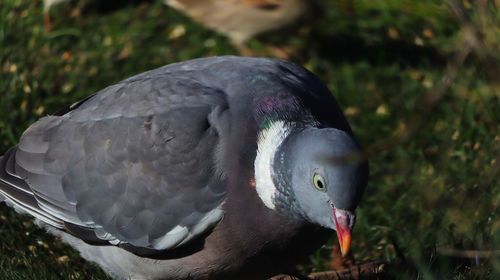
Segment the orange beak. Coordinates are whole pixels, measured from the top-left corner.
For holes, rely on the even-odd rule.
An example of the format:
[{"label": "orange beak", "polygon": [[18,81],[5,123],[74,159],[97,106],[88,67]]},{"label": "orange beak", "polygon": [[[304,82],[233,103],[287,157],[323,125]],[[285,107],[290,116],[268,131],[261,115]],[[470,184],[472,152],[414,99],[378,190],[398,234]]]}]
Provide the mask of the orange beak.
[{"label": "orange beak", "polygon": [[343,258],[347,255],[350,249],[351,243],[351,236],[352,230],[354,226],[355,220],[355,216],[353,212],[347,210],[337,209],[333,206],[333,212],[336,229],[341,251]]}]

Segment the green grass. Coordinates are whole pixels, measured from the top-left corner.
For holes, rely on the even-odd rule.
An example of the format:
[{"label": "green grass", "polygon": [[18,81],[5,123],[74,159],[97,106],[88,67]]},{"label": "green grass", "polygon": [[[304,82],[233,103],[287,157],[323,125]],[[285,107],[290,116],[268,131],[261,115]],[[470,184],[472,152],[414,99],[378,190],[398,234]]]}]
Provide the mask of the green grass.
[{"label": "green grass", "polygon": [[[358,263],[380,260],[401,260],[400,264],[389,267],[388,276],[397,279],[500,279],[500,257],[481,258],[477,265],[474,259],[443,255],[442,248],[454,248],[462,252],[474,250],[487,251],[500,250],[500,188],[499,184],[500,156],[500,24],[499,1],[483,4],[467,1],[332,0],[324,2],[324,16],[291,34],[268,35],[263,40],[252,40],[249,44],[258,54],[269,55],[264,42],[294,48],[292,59],[319,75],[332,91],[344,110],[358,139],[370,154],[371,174],[369,186],[358,211],[358,221],[353,237],[352,254]],[[226,38],[203,27],[157,1],[127,1],[111,6],[98,5],[99,1],[74,1],[56,6],[51,10],[53,29],[48,33],[43,27],[42,5],[39,1],[5,0],[0,5],[0,153],[15,144],[24,130],[37,119],[126,77],[169,63],[198,57],[237,53]],[[77,253],[32,224],[29,218],[17,215],[5,206],[0,206],[0,279],[109,279],[102,271],[80,258]],[[306,271],[325,269],[327,246],[301,267]]]}]

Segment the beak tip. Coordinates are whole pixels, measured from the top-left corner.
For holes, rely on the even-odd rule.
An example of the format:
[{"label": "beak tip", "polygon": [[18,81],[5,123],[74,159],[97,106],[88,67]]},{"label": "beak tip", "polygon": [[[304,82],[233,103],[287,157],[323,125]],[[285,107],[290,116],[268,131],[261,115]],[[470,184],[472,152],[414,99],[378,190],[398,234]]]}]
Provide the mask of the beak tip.
[{"label": "beak tip", "polygon": [[343,241],[344,242],[340,242],[340,246],[341,252],[342,257],[344,257],[349,254],[351,242],[350,241],[350,236],[341,241]]},{"label": "beak tip", "polygon": [[346,210],[340,210],[333,207],[334,220],[338,238],[341,251],[342,257],[345,257],[349,252],[351,244],[351,240],[352,236],[351,235],[352,229],[354,222],[355,217],[353,213]]}]

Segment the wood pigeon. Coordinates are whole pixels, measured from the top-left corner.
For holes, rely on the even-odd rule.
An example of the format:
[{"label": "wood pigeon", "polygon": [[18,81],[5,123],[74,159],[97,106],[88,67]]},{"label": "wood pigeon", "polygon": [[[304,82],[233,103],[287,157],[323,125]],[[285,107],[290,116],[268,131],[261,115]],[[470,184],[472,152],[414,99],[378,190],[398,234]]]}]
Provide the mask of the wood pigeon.
[{"label": "wood pigeon", "polygon": [[329,90],[316,76],[298,65],[277,59],[225,56],[198,59],[172,64],[137,75],[108,87],[69,107],[37,121],[24,132],[18,145],[8,150],[0,161],[0,198],[19,212],[33,216],[38,224],[79,250],[83,258],[96,263],[116,279],[263,279],[278,273],[290,271],[295,263],[321,246],[336,230],[344,255],[349,250],[355,219],[354,212],[367,184],[368,166],[346,120]]}]

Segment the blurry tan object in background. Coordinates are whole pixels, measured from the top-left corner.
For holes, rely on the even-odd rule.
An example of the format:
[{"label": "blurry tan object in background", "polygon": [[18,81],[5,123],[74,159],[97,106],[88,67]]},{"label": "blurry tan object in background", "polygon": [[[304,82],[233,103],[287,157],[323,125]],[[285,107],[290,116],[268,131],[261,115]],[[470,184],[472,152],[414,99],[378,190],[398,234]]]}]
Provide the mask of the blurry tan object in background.
[{"label": "blurry tan object in background", "polygon": [[313,4],[313,0],[165,0],[166,4],[185,13],[197,21],[219,32],[228,36],[234,44],[239,45],[260,34],[279,29],[292,25],[304,17],[312,10]]},{"label": "blurry tan object in background", "polygon": [[[252,52],[243,44],[248,40],[258,35],[292,26],[303,19],[312,18],[317,6],[315,0],[163,0],[165,4],[188,15],[196,21],[212,29],[229,37],[233,44],[244,54],[248,55]],[[59,3],[70,1],[68,0],[43,0],[44,6],[44,23],[46,30],[51,31],[51,23],[49,11],[52,6]],[[286,51],[276,47],[269,46],[274,55],[283,58],[287,58]]]}]

